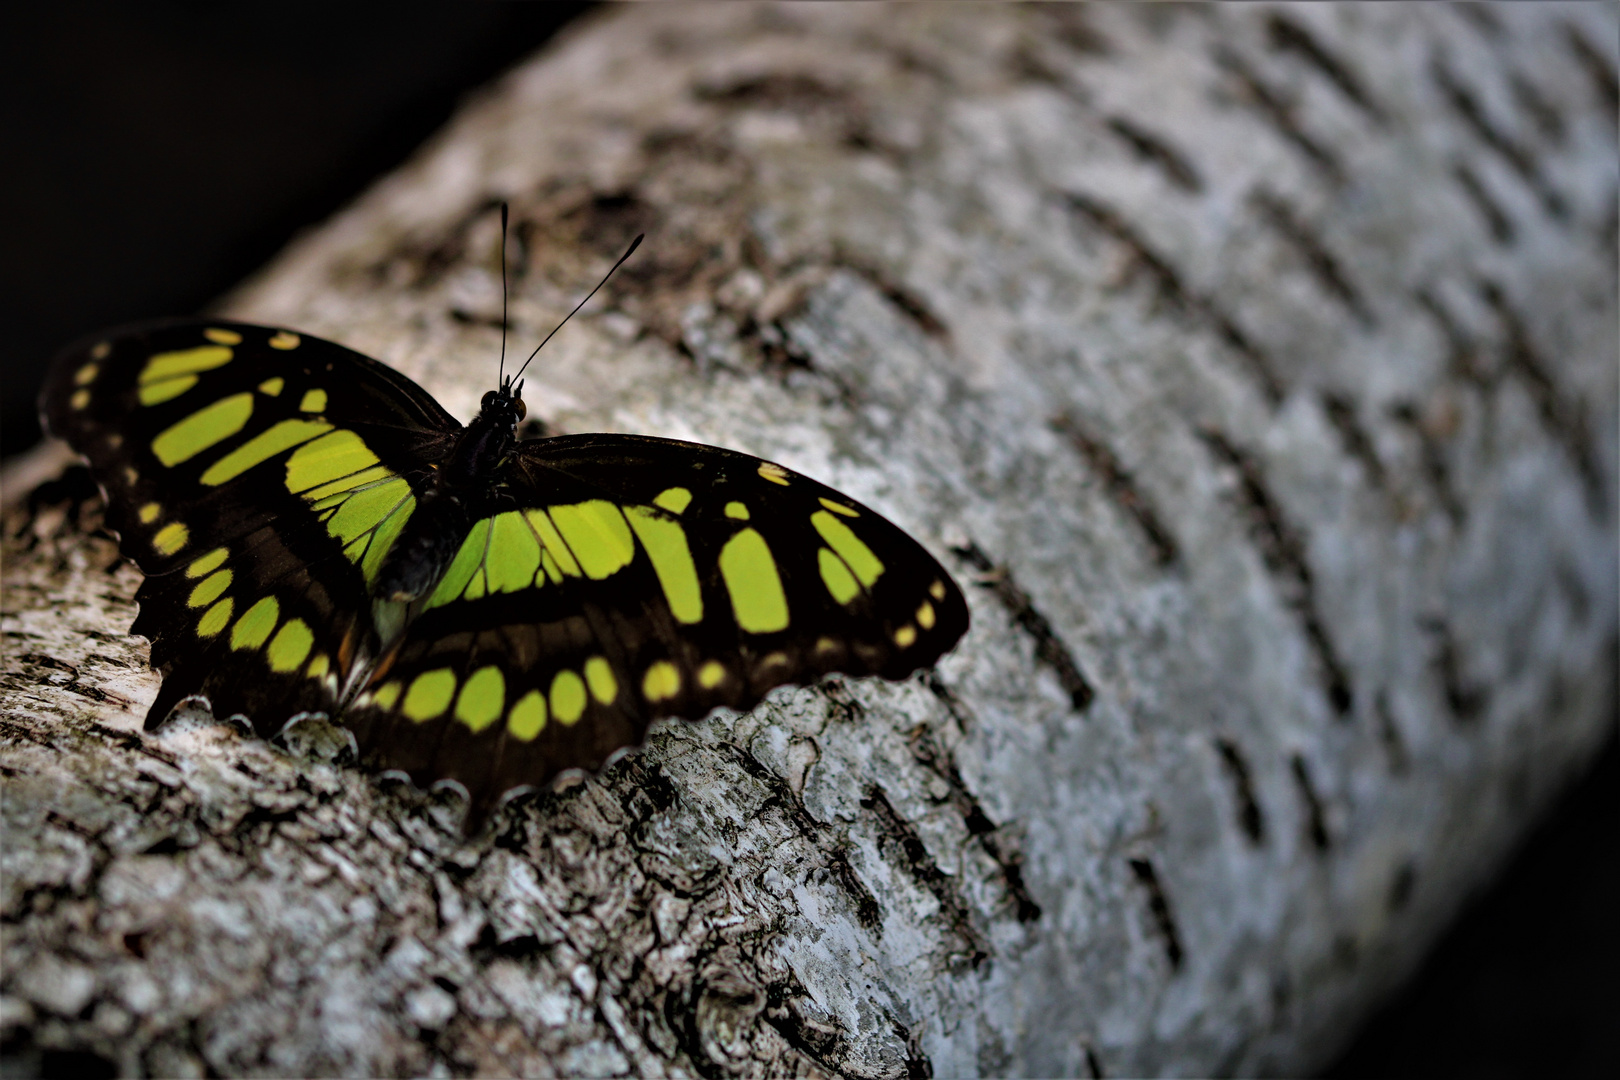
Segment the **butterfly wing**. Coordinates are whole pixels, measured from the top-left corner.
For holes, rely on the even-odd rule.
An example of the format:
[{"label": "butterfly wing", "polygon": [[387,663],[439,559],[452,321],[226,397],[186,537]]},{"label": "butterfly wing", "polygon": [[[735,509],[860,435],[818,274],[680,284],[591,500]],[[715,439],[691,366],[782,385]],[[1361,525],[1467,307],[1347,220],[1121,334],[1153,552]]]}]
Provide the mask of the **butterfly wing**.
[{"label": "butterfly wing", "polygon": [[108,331],[70,347],[53,362],[40,403],[44,425],[85,457],[107,497],[107,525],[120,535],[121,550],[147,575],[136,597],[142,608],[132,630],[152,639],[152,664],[165,675],[161,692],[147,717],[153,727],[186,695],[206,695],[218,715],[247,714],[266,735],[299,711],[332,708],[370,622],[366,583],[414,507],[412,483],[450,448],[460,424],[413,382],[380,363],[330,342],[280,329],[214,320],[152,323]]},{"label": "butterfly wing", "polygon": [[521,443],[435,592],[346,715],[365,753],[382,766],[403,769],[421,784],[448,777],[467,786],[478,818],[512,787],[543,783],[562,769],[599,767],[613,752],[640,742],[648,724],[659,716],[701,717],[717,706],[748,709],[774,687],[837,672],[898,678],[932,663],[961,637],[969,623],[965,600],[947,573],[921,545],[876,513],[824,485],[757,458],[709,446],[640,436],[582,434]]}]

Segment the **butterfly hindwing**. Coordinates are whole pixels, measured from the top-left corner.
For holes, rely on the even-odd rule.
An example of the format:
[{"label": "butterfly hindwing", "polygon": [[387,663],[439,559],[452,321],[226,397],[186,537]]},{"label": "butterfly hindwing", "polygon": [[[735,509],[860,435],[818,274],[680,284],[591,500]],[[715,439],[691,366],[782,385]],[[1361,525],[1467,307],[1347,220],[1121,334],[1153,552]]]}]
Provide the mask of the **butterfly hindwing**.
[{"label": "butterfly hindwing", "polygon": [[773,687],[837,672],[898,678],[937,659],[966,630],[967,607],[951,578],[918,543],[876,513],[818,482],[757,458],[709,446],[640,436],[581,434],[519,444],[440,584],[349,714],[368,755],[419,780],[455,778],[479,798],[545,780],[564,768],[596,768],[617,749],[639,742],[648,722],[659,716],[701,717],[718,705],[746,710]]},{"label": "butterfly hindwing", "polygon": [[158,323],[111,331],[73,346],[56,360],[41,400],[46,427],[83,453],[107,495],[107,525],[119,533],[122,551],[145,572],[134,631],[152,639],[152,662],[166,677],[147,722],[155,726],[183,696],[205,694],[219,715],[247,714],[261,731],[273,731],[297,710],[331,707],[369,615],[366,580],[409,515],[413,478],[449,449],[460,425],[419,388],[387,367],[333,343],[283,330],[224,321]]}]

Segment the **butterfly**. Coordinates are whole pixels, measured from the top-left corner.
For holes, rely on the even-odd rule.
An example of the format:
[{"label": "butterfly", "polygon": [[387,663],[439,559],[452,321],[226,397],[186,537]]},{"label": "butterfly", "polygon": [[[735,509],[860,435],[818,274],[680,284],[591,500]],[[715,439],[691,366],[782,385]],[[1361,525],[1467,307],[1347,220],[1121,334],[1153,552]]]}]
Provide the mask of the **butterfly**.
[{"label": "butterfly", "polygon": [[352,732],[363,760],[377,769],[402,771],[421,787],[452,780],[467,792],[469,826],[484,822],[507,794],[542,785],[567,769],[593,770],[642,738],[656,717],[700,719],[719,706],[746,711],[773,688],[839,672],[899,679],[934,663],[965,634],[969,613],[957,584],[924,547],[870,508],[782,465],[717,447],[642,435],[578,434],[519,439],[523,382],[504,375],[466,427],[408,378],[363,354],[295,330],[213,319],[154,322],[106,331],[71,346],[53,361],[40,401],[44,426],[84,457],[106,500],[106,524],[144,575],[132,632],[147,637],[163,685],[145,720],[151,730],[187,699],[204,699],[218,718],[242,716],[265,738],[303,714],[322,713]]}]

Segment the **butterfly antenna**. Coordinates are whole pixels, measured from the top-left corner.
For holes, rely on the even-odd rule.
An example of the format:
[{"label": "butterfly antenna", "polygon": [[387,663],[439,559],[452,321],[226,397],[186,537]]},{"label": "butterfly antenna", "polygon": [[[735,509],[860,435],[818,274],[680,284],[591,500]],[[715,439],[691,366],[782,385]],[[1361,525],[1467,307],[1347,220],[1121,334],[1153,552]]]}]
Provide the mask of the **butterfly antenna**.
[{"label": "butterfly antenna", "polygon": [[503,380],[508,318],[508,295],[506,245],[509,210],[507,202],[503,201],[501,205],[501,232],[500,255],[502,276],[503,310],[501,327],[502,331],[499,378]]},{"label": "butterfly antenna", "polygon": [[520,376],[527,366],[555,333],[573,317],[606,282],[612,275],[633,253],[642,241],[644,234],[638,234],[624,253],[599,283],[558,325],[536,348],[525,361],[523,367],[519,369],[514,379]]}]

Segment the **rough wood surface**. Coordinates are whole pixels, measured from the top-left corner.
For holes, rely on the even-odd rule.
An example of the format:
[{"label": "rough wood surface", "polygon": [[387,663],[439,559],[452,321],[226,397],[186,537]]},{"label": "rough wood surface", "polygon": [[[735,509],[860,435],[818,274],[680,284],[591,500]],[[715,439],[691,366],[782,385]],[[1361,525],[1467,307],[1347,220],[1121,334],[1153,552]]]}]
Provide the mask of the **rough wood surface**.
[{"label": "rough wood surface", "polygon": [[849,681],[778,694],[752,714],[668,726],[608,772],[512,811],[492,843],[462,844],[434,801],[342,766],[341,742],[307,728],[275,748],[199,718],[146,737],[138,723],[157,686],[128,628],[137,574],[57,509],[8,523],[0,732],[5,824],[0,1022],[22,1067],[57,1049],[97,1054],[125,1073],[946,1076],[1305,1072],[1328,1056],[1613,728],[1616,617],[1616,10],[1612,5],[1211,7],[725,6],[613,8],[586,22],[473,104],[412,163],[286,253],[224,310],[333,337],[397,365],[466,417],[491,381],[498,338],[497,200],[514,205],[514,340],[534,343],[636,230],[649,240],[621,278],[530,370],[530,405],[558,430],[626,429],[710,441],[765,455],[844,488],[909,528],[970,582],[975,628],[935,675],[901,684]]}]

